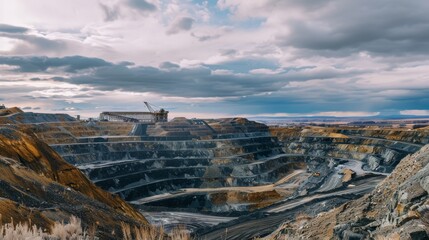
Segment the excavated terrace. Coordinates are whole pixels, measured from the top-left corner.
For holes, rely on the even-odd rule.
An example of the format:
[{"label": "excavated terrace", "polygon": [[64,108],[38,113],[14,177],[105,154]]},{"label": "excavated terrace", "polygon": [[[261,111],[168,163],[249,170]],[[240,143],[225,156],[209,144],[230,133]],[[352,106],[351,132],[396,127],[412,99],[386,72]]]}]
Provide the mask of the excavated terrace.
[{"label": "excavated terrace", "polygon": [[[177,211],[195,214],[196,224],[188,223],[190,229],[203,236],[208,236],[218,228],[232,226],[246,221],[246,214],[262,212],[261,223],[267,215],[280,213],[269,209],[285,209],[289,201],[296,201],[294,208],[301,207],[299,199],[307,196],[314,201],[313,195],[322,198],[335,196],[337,191],[345,191],[350,197],[355,198],[369,191],[386,175],[392,171],[402,158],[417,151],[429,141],[427,130],[387,129],[363,129],[348,127],[309,127],[269,128],[265,125],[239,118],[207,120],[177,118],[169,122],[152,125],[106,122],[67,122],[34,124],[29,127],[68,162],[74,164],[98,186],[120,196],[145,211],[146,217],[156,223],[163,223],[167,229],[184,217],[168,213]],[[352,186],[357,180],[362,186],[353,191]],[[226,216],[242,216],[237,220]],[[214,226],[222,222],[228,222],[223,225]],[[212,218],[207,215],[224,217]],[[319,211],[328,210],[320,207]]]}]

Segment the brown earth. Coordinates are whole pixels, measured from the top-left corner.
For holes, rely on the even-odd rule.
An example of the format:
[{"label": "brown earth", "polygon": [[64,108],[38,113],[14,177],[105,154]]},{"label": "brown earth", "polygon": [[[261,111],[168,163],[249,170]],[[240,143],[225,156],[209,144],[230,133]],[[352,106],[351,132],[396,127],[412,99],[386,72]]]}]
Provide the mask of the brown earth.
[{"label": "brown earth", "polygon": [[243,192],[229,191],[213,193],[209,194],[210,199],[214,205],[223,205],[227,203],[230,204],[241,204],[246,203],[250,204],[250,211],[264,207],[270,205],[283,198],[285,196],[274,190],[269,191],[255,192]]},{"label": "brown earth", "polygon": [[0,127],[0,199],[1,203],[0,213],[4,222],[12,218],[17,222],[30,220],[34,224],[48,229],[54,221],[67,220],[70,215],[74,215],[82,219],[84,226],[96,224],[103,239],[114,238],[114,234],[120,234],[119,222],[126,222],[132,225],[140,225],[147,224],[146,219],[136,210],[120,198],[97,187],[92,183],[75,167],[67,163],[45,143],[40,141],[29,130],[25,133],[11,127]]}]

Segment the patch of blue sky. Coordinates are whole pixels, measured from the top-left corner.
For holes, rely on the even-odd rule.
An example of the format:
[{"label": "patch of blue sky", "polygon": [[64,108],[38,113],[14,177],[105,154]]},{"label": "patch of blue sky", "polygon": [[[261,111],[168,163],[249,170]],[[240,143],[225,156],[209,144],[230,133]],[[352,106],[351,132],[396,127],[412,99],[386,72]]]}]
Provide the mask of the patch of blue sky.
[{"label": "patch of blue sky", "polygon": [[217,0],[208,0],[210,1],[202,0],[190,0],[195,4],[206,6],[212,16],[209,23],[213,25],[222,26],[229,26],[238,28],[243,29],[252,29],[259,28],[266,19],[260,18],[251,18],[242,20],[233,18],[233,13],[228,9],[222,9],[217,6]]}]

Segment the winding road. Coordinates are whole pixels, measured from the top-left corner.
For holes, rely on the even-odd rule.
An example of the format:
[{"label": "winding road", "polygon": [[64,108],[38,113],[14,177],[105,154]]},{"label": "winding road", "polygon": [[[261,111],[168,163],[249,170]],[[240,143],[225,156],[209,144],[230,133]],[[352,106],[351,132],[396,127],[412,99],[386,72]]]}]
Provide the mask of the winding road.
[{"label": "winding road", "polygon": [[152,212],[142,211],[142,213],[150,223],[155,225],[162,226],[168,232],[173,228],[181,225],[185,226],[188,230],[192,231],[199,228],[210,227],[216,225],[220,223],[227,222],[234,220],[237,217],[227,217],[208,215],[195,213],[183,212]]},{"label": "winding road", "polygon": [[382,176],[375,176],[355,184],[355,186],[328,193],[322,193],[288,201],[284,201],[264,209],[260,210],[261,217],[250,219],[239,219],[234,223],[227,226],[221,226],[196,237],[197,239],[212,240],[220,239],[237,240],[251,239],[259,236],[263,236],[272,232],[289,217],[303,210],[304,207],[308,207],[309,205],[322,202],[328,199],[340,198],[352,194],[360,196],[371,191],[384,177]]}]

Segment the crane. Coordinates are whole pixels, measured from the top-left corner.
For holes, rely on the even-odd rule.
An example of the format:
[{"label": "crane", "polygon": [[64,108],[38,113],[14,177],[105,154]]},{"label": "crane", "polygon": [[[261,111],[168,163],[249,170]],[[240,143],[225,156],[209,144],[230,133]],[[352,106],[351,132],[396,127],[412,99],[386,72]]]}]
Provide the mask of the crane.
[{"label": "crane", "polygon": [[148,102],[144,101],[144,103],[150,112],[152,113],[156,112],[154,110]]},{"label": "crane", "polygon": [[153,114],[155,118],[155,122],[167,122],[168,120],[168,113],[170,113],[162,108],[161,108],[157,111],[153,109],[152,105],[145,101],[144,102],[144,103],[148,109],[150,113],[152,113]]}]

